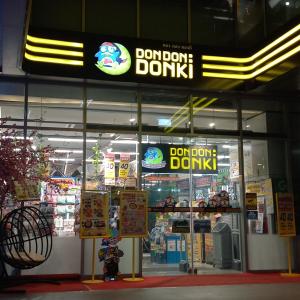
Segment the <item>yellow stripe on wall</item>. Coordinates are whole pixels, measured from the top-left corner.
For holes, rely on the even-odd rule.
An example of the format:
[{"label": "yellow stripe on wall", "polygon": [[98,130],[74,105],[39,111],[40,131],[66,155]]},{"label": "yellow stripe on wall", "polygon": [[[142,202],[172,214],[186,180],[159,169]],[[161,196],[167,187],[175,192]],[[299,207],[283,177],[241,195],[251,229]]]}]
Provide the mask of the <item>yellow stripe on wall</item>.
[{"label": "yellow stripe on wall", "polygon": [[72,56],[83,57],[83,52],[66,50],[57,49],[40,47],[32,46],[33,45],[26,44],[25,48],[33,52],[49,54],[56,54],[61,55]]},{"label": "yellow stripe on wall", "polygon": [[25,58],[32,61],[43,62],[49,63],[53,63],[69,65],[79,66],[83,66],[83,61],[77,60],[73,60],[58,58],[45,57],[32,55],[25,52]]},{"label": "yellow stripe on wall", "polygon": [[30,35],[27,35],[27,40],[33,43],[43,44],[61,46],[65,46],[79,48],[83,48],[83,43],[73,42],[57,40],[53,39],[49,39],[34,37]]}]

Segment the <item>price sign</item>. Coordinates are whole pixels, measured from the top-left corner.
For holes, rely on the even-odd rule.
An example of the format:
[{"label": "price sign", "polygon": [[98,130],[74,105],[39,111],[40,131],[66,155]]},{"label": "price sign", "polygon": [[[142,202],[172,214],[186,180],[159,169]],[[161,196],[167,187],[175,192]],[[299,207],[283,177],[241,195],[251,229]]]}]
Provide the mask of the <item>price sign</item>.
[{"label": "price sign", "polygon": [[119,172],[119,178],[126,179],[128,177],[129,169],[130,155],[126,154],[122,154],[120,155]]},{"label": "price sign", "polygon": [[109,153],[105,155],[105,185],[115,185],[115,158],[114,154],[110,153]]}]

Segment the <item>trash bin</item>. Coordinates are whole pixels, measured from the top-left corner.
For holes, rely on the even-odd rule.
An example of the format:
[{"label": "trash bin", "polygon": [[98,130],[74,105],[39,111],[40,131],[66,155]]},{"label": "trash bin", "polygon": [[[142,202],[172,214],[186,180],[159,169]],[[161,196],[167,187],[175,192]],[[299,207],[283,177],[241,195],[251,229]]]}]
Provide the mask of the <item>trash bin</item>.
[{"label": "trash bin", "polygon": [[220,222],[218,222],[212,230],[213,238],[213,263],[215,267],[223,269],[228,269],[232,268],[233,259],[232,248],[232,237],[231,230],[230,226],[226,223]]}]

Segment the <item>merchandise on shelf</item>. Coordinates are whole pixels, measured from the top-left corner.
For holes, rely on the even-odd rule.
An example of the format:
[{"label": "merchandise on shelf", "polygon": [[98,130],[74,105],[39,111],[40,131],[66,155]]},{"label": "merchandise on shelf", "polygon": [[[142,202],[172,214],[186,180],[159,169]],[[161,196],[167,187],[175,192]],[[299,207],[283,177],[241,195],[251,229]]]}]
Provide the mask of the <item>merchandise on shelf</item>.
[{"label": "merchandise on shelf", "polygon": [[41,188],[41,209],[46,215],[48,222],[52,225],[53,231],[53,236],[71,236],[75,235],[74,227],[75,219],[75,212],[79,205],[80,197],[81,185],[77,183],[75,178],[54,177],[48,182],[42,183]]}]

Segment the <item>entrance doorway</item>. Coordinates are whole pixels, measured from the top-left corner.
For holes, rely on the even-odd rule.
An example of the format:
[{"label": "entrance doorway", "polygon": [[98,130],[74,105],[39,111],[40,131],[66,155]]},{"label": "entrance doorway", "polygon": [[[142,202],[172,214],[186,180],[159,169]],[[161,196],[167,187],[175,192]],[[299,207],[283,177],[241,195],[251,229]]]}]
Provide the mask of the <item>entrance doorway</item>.
[{"label": "entrance doorway", "polygon": [[[236,140],[213,139],[201,139],[185,140],[181,138],[170,138],[171,142],[167,141],[168,137],[160,138],[160,142],[154,145],[155,137],[153,137],[153,142],[143,146],[142,157],[143,168],[142,179],[142,188],[149,192],[148,237],[143,239],[143,276],[160,275],[207,274],[233,273],[241,271],[240,230],[240,185],[238,173],[238,149]],[[169,156],[172,151],[174,155],[173,162],[180,159],[182,164],[192,158],[199,159],[206,149],[209,156],[210,151],[215,151],[216,167],[209,167],[209,171],[203,169],[203,165],[197,168],[192,163],[188,171],[178,168],[177,173],[173,170],[162,172],[154,168],[147,170],[150,165],[145,162],[150,151],[156,151],[155,147],[163,151],[158,154],[163,156],[163,160],[171,169],[172,162]],[[187,149],[195,149],[193,152]],[[179,151],[180,146],[183,150]]]}]

